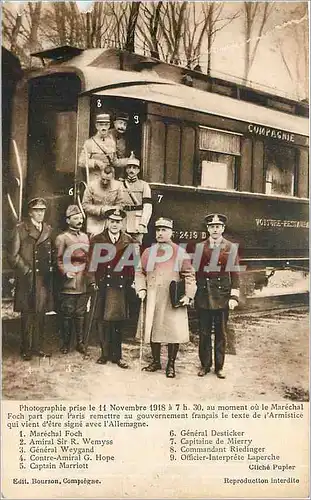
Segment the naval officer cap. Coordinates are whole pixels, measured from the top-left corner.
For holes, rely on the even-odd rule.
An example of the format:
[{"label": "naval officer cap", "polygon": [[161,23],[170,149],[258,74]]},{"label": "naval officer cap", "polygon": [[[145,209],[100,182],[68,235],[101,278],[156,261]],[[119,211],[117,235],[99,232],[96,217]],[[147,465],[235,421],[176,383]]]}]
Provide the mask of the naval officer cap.
[{"label": "naval officer cap", "polygon": [[66,217],[68,218],[74,215],[80,214],[82,213],[81,210],[78,205],[69,205],[66,211]]},{"label": "naval officer cap", "polygon": [[217,213],[213,213],[207,215],[204,220],[207,225],[214,224],[221,224],[225,225],[227,222],[227,218],[225,215]]},{"label": "naval officer cap", "polygon": [[96,121],[97,123],[102,122],[109,122],[110,124],[110,115],[107,113],[101,113],[103,114],[98,114],[96,117]]},{"label": "naval officer cap", "polygon": [[116,220],[119,221],[123,220],[126,216],[126,212],[122,210],[118,209],[110,209],[105,212],[105,218],[112,220]]},{"label": "naval officer cap", "polygon": [[38,197],[29,200],[28,204],[28,208],[31,209],[45,209],[47,208],[47,204],[44,198]]},{"label": "naval officer cap", "polygon": [[158,227],[162,227],[166,228],[173,229],[173,220],[169,218],[161,217],[160,218],[156,220],[155,225],[156,229]]}]

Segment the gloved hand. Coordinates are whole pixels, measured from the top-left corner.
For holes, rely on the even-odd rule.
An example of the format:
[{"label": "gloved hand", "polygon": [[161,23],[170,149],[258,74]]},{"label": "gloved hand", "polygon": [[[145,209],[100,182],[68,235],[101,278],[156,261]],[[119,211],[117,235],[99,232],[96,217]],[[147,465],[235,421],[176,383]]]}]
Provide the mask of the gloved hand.
[{"label": "gloved hand", "polygon": [[190,304],[190,298],[185,295],[185,296],[182,297],[179,302],[183,305],[186,306]]},{"label": "gloved hand", "polygon": [[146,297],[147,292],[145,291],[147,290],[140,290],[137,294],[138,298],[142,301],[144,301]]},{"label": "gloved hand", "polygon": [[230,299],[229,302],[229,308],[230,310],[234,310],[238,305],[238,301],[235,299]]}]

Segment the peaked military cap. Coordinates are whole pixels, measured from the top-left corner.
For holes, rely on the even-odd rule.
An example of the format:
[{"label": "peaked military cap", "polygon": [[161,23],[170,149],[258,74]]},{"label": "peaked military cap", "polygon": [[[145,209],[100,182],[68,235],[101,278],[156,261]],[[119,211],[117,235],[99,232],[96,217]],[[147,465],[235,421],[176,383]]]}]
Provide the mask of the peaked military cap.
[{"label": "peaked military cap", "polygon": [[162,217],[161,217],[155,221],[155,227],[165,227],[171,229],[173,229],[173,220],[168,218]]},{"label": "peaked military cap", "polygon": [[211,213],[213,214],[208,214],[204,219],[207,225],[212,224],[224,224],[224,226],[227,222],[227,218],[225,215],[217,213]]},{"label": "peaked military cap", "polygon": [[40,209],[46,209],[47,207],[47,203],[44,198],[38,197],[31,199],[28,203],[28,208],[31,209],[35,208]]},{"label": "peaked military cap", "polygon": [[107,113],[101,113],[103,114],[98,114],[96,117],[96,122],[109,122],[110,124],[110,115]]},{"label": "peaked military cap", "polygon": [[66,211],[66,217],[68,218],[74,215],[80,214],[82,213],[81,210],[78,205],[69,205]]},{"label": "peaked military cap", "polygon": [[122,112],[117,112],[115,115],[115,120],[122,120],[127,121],[129,120],[129,116],[128,113]]},{"label": "peaked military cap", "polygon": [[122,210],[118,209],[110,209],[105,212],[105,218],[115,220],[123,220],[126,216],[126,212]]}]

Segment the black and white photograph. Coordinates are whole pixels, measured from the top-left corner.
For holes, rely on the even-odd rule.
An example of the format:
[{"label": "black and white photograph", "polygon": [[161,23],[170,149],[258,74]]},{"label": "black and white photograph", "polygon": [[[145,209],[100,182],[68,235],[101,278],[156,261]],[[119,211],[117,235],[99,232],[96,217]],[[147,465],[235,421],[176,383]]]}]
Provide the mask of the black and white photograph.
[{"label": "black and white photograph", "polygon": [[[243,498],[307,498],[309,488],[309,155],[309,2],[239,1],[132,1],[43,1],[2,1],[2,447],[11,456],[3,470],[2,493],[6,498]],[[206,465],[212,469],[206,478]]]}]

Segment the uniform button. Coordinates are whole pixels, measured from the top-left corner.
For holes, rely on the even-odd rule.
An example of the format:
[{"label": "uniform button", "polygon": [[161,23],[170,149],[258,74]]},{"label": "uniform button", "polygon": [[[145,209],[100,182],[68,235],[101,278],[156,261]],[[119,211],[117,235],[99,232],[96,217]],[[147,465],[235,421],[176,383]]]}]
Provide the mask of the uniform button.
[{"label": "uniform button", "polygon": [[221,286],[217,287],[220,289],[221,289]]},{"label": "uniform button", "polygon": [[207,279],[208,282],[209,280],[209,278],[205,278]]},{"label": "uniform button", "polygon": [[36,260],[36,263],[39,263],[39,260]]},{"label": "uniform button", "polygon": [[110,269],[110,265],[109,266],[108,264],[107,269]]},{"label": "uniform button", "polygon": [[39,269],[36,269],[37,272],[39,272]]},{"label": "uniform button", "polygon": [[109,287],[110,286],[109,283],[105,286]]},{"label": "uniform button", "polygon": [[220,280],[219,276],[218,278],[217,278],[219,282]]},{"label": "uniform button", "polygon": [[108,273],[107,277],[110,278],[110,275]]},{"label": "uniform button", "polygon": [[124,287],[122,286],[124,285],[120,285],[120,288]]}]

